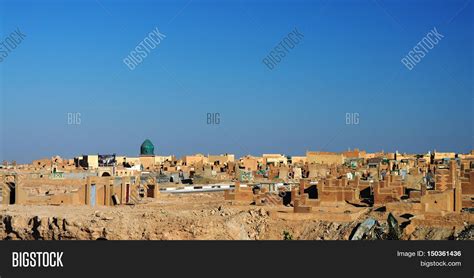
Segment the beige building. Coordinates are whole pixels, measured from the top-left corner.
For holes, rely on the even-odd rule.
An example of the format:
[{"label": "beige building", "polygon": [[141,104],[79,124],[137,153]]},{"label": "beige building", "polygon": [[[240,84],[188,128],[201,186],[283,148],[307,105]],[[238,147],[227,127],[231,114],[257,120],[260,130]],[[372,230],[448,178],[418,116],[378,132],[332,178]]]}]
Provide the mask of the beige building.
[{"label": "beige building", "polygon": [[98,160],[98,155],[87,155],[87,163],[89,167],[89,169],[97,169],[99,167]]},{"label": "beige building", "polygon": [[291,159],[292,164],[298,163],[300,164],[304,164],[308,161],[307,160],[306,156],[292,156]]},{"label": "beige building", "polygon": [[183,160],[184,164],[189,166],[190,165],[203,164],[207,164],[209,159],[202,154],[194,154],[196,155],[184,156],[182,160]]},{"label": "beige building", "polygon": [[308,164],[342,164],[344,163],[344,156],[341,154],[330,152],[310,152],[308,151],[306,155],[307,159]]},{"label": "beige building", "polygon": [[116,159],[117,165],[123,165],[127,163],[132,166],[141,164],[144,165],[153,166],[162,164],[166,161],[173,161],[175,157],[171,155],[167,156],[161,156],[155,155],[157,156],[148,156],[132,157],[120,156],[116,156]]},{"label": "beige building", "polygon": [[254,157],[252,156],[248,155],[240,159],[240,164],[248,171],[256,171],[258,170],[259,160],[261,160],[262,159],[258,157]]},{"label": "beige building", "polygon": [[458,157],[462,159],[474,159],[474,150],[471,150],[471,152],[466,154],[459,154]]},{"label": "beige building", "polygon": [[435,151],[434,154],[434,159],[437,160],[448,158],[450,159],[454,159],[455,157],[455,153],[453,152],[439,152]]},{"label": "beige building", "polygon": [[117,165],[122,165],[126,163],[127,163],[132,166],[140,164],[140,158],[136,157],[117,156],[116,156],[116,161]]},{"label": "beige building", "polygon": [[382,150],[382,152],[368,153],[366,153],[363,157],[363,158],[367,159],[378,158],[376,157],[381,157],[385,156],[385,154]]},{"label": "beige building", "polygon": [[82,155],[84,156],[75,157],[74,162],[75,160],[76,167],[84,167],[90,169],[98,169],[99,165],[98,160],[98,155]]},{"label": "beige building", "polygon": [[264,154],[262,155],[264,163],[268,165],[268,164],[281,165],[287,165],[287,163],[288,161],[286,156],[279,154]]},{"label": "beige building", "polygon": [[115,170],[115,176],[122,177],[126,176],[130,176],[139,175],[141,171],[137,170],[139,169],[133,168],[117,167]]},{"label": "beige building", "polygon": [[343,152],[344,157],[347,158],[362,158],[366,156],[366,151],[361,151],[357,148],[353,149],[355,150],[350,150]]},{"label": "beige building", "polygon": [[235,155],[231,154],[225,154],[221,155],[208,155],[208,163],[215,165],[215,164],[219,164],[221,165],[225,163],[234,162],[235,160]]}]

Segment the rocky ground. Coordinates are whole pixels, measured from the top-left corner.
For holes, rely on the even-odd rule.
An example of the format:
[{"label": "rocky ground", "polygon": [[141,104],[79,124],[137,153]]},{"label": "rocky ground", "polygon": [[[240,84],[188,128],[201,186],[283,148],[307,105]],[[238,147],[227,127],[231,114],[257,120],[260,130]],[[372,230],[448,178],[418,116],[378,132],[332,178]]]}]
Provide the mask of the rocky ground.
[{"label": "rocky ground", "polygon": [[[93,208],[82,206],[0,206],[0,239],[15,239],[32,240],[36,239],[55,240],[77,239],[82,240],[140,240],[277,240],[288,239],[301,240],[347,240],[358,225],[368,217],[380,218],[380,213],[373,211],[361,216],[356,222],[340,223],[311,220],[285,220],[271,217],[271,211],[280,208],[260,206],[235,206],[224,201],[222,192],[211,193],[170,195],[162,194],[158,200],[151,200],[146,203],[132,206],[102,207]],[[467,223],[465,227],[456,229],[428,227],[418,227],[409,235],[403,235],[403,239],[473,239],[473,226]]]}]

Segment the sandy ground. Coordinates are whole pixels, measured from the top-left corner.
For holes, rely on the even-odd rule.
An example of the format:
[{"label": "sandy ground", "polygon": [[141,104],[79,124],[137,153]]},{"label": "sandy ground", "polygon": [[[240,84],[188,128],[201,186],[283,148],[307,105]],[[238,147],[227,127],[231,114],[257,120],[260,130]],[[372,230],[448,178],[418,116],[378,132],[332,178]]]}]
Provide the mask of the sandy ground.
[{"label": "sandy ground", "polygon": [[[356,226],[370,216],[383,221],[385,214],[370,210],[355,221],[341,223],[313,220],[287,220],[272,216],[272,211],[289,211],[293,209],[282,206],[271,206],[233,205],[225,201],[222,192],[213,193],[185,194],[162,194],[159,199],[149,199],[143,204],[112,207],[62,206],[24,206],[20,205],[0,206],[0,239],[70,239],[93,240],[101,239],[120,240],[136,239],[155,240],[268,240],[294,239],[311,240],[335,240],[348,239]],[[419,228],[405,239],[446,239],[456,237],[461,233],[466,234],[465,228],[456,230],[441,228]],[[472,233],[468,234],[468,239],[472,239]]]}]

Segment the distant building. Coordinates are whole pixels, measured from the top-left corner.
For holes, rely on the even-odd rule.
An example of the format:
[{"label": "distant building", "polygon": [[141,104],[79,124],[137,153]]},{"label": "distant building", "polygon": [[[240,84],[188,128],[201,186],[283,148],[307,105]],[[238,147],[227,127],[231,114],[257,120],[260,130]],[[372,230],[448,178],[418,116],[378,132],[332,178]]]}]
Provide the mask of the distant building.
[{"label": "distant building", "polygon": [[357,148],[356,147],[353,151],[349,150],[345,152],[343,152],[344,157],[347,158],[361,158],[365,157],[366,153],[365,151],[361,151]]},{"label": "distant building", "polygon": [[344,158],[343,154],[341,154],[330,152],[307,152],[306,156],[307,158],[307,162],[310,164],[335,164],[340,165],[344,163]]},{"label": "distant building", "polygon": [[229,162],[234,162],[235,160],[235,155],[231,154],[225,154],[223,155],[208,155],[208,163],[212,164],[213,165],[222,165]]},{"label": "distant building", "polygon": [[148,169],[154,166],[155,164],[154,144],[148,139],[147,139],[141,144],[140,151],[140,156],[139,158],[142,165],[144,169]]},{"label": "distant building", "polygon": [[76,167],[80,167],[90,169],[98,169],[99,165],[99,155],[84,155],[81,157],[77,157],[74,159],[74,163]]},{"label": "distant building", "polygon": [[267,165],[272,164],[276,166],[281,165],[287,165],[287,157],[283,155],[279,154],[264,154],[262,155],[264,163],[265,164]]},{"label": "distant building", "polygon": [[196,154],[194,155],[184,156],[183,158],[183,162],[188,166],[200,164],[204,164],[208,162],[208,158],[206,157],[202,154]]}]

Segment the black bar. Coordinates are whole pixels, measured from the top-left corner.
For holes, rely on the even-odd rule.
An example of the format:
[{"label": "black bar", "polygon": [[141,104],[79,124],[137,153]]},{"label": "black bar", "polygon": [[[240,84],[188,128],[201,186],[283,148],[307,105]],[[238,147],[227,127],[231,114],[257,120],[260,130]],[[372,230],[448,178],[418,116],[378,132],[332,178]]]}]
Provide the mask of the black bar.
[{"label": "black bar", "polygon": [[[36,276],[34,277],[140,277],[146,274],[155,277],[181,277],[188,274],[198,277],[231,277],[300,277],[305,274],[314,277],[473,277],[474,273],[473,259],[474,241],[1,241],[0,246],[0,278]],[[12,268],[12,252],[32,252],[34,251],[64,252],[62,260],[64,268]],[[397,256],[397,251],[416,252],[420,250],[425,252],[430,251],[461,251],[461,256],[414,257],[410,258]],[[461,262],[462,266],[450,267],[420,267],[420,260],[437,261]]]}]

